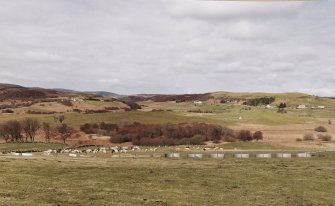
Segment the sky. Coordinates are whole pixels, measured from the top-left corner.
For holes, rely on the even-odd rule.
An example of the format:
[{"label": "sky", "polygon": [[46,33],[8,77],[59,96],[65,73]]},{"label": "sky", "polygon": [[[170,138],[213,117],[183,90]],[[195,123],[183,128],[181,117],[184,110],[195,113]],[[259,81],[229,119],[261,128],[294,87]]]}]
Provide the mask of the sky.
[{"label": "sky", "polygon": [[242,92],[303,92],[323,96],[335,96],[335,0],[267,2],[178,0],[14,0],[0,0],[0,82],[29,86],[51,88],[63,88],[84,91],[94,91],[103,90],[123,94],[154,93],[174,94],[179,93],[196,93],[220,91]]}]

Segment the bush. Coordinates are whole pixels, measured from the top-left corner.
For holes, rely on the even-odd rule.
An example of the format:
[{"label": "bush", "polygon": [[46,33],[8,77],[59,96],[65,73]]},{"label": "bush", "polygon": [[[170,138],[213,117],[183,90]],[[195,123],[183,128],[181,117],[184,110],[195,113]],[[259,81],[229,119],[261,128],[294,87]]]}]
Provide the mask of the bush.
[{"label": "bush", "polygon": [[131,142],[134,137],[135,136],[131,134],[127,134],[125,135],[121,135],[113,137],[112,136],[110,140],[111,142],[112,143],[120,143]]},{"label": "bush", "polygon": [[256,131],[253,135],[253,139],[259,141],[257,140],[262,140],[263,138],[263,133],[260,131]]},{"label": "bush", "polygon": [[252,134],[249,130],[241,130],[238,135],[238,139],[242,140],[243,141],[251,141],[253,139]]},{"label": "bush", "polygon": [[317,132],[327,132],[328,131],[326,127],[322,126],[318,126],[320,127],[316,127],[315,130]]},{"label": "bush", "polygon": [[313,134],[305,134],[303,138],[304,141],[314,141],[315,138]]},{"label": "bush", "polygon": [[330,135],[325,135],[319,134],[318,136],[318,140],[319,139],[323,141],[331,141],[332,140],[332,136]]},{"label": "bush", "polygon": [[206,139],[207,138],[203,135],[196,135],[191,138],[190,139],[190,144],[193,145],[200,145],[204,144],[204,142]]},{"label": "bush", "polygon": [[119,110],[121,108],[117,107],[105,107],[105,110],[111,110],[111,111],[115,110]]},{"label": "bush", "polygon": [[2,113],[14,113],[14,111],[10,109],[6,109],[2,110]]},{"label": "bush", "polygon": [[263,98],[259,98],[251,99],[244,103],[247,105],[252,106],[267,105],[268,105],[274,102],[275,101],[275,97],[261,97]]},{"label": "bush", "polygon": [[298,142],[301,142],[303,140],[300,138],[296,138],[297,143]]},{"label": "bush", "polygon": [[73,109],[73,112],[81,113],[82,111],[83,110],[77,109]]},{"label": "bush", "polygon": [[62,100],[58,100],[57,102],[65,106],[68,106],[69,107],[73,106],[72,102],[70,100],[64,99]]},{"label": "bush", "polygon": [[97,130],[93,128],[91,124],[87,123],[85,124],[80,126],[80,130],[86,134],[96,134],[97,132]]}]

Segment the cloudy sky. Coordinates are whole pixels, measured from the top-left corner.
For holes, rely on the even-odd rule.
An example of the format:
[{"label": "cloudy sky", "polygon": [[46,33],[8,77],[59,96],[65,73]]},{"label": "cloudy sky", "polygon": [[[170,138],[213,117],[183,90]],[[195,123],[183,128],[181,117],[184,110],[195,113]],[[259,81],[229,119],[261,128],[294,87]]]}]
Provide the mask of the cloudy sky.
[{"label": "cloudy sky", "polygon": [[51,88],[64,88],[80,90],[104,90],[124,94],[147,93],[190,93],[216,91],[254,91],[275,92],[298,91],[325,96],[335,95],[335,0],[326,0],[283,2],[236,2],[184,0],[30,0],[0,0],[0,82]]}]

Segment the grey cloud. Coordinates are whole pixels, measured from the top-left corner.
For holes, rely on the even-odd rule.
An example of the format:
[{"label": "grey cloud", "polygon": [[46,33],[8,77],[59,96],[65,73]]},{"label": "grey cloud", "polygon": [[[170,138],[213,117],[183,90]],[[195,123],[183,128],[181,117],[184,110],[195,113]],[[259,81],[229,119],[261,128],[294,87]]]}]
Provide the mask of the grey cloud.
[{"label": "grey cloud", "polygon": [[107,90],[113,92],[130,94],[137,93],[169,93],[202,92],[226,90],[233,91],[303,91],[319,95],[330,94],[335,96],[334,83],[328,78],[335,73],[333,69],[335,48],[334,32],[335,14],[331,11],[335,5],[334,1],[326,0],[303,3],[230,3],[187,0],[72,0],[22,0],[10,1],[1,0],[0,14],[0,82],[16,83],[28,86],[59,87],[82,90]]},{"label": "grey cloud", "polygon": [[179,17],[192,17],[200,19],[212,21],[215,20],[220,20],[224,19],[229,20],[233,18],[252,18],[281,17],[289,15],[295,15],[299,8],[304,5],[304,2],[262,2],[222,1],[210,1],[188,0],[167,0],[164,1],[167,6],[169,12],[173,15]]}]

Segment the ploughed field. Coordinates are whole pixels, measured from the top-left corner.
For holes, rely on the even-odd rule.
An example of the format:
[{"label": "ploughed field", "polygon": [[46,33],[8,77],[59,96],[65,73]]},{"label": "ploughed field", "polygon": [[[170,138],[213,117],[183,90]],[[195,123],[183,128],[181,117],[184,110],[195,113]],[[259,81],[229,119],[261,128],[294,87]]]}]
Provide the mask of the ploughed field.
[{"label": "ploughed field", "polygon": [[35,155],[31,157],[0,155],[0,205],[277,205],[335,205],[335,181],[334,152],[324,152],[311,158],[271,159],[237,159],[233,158],[215,159],[196,159],[182,158],[178,159],[156,158],[112,158],[110,154],[72,158],[65,155],[53,156]]}]

